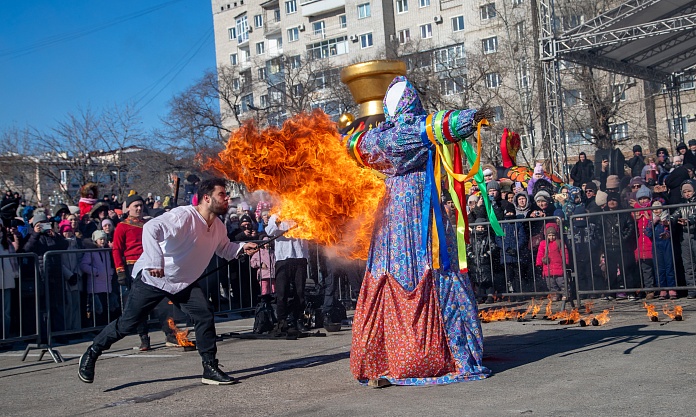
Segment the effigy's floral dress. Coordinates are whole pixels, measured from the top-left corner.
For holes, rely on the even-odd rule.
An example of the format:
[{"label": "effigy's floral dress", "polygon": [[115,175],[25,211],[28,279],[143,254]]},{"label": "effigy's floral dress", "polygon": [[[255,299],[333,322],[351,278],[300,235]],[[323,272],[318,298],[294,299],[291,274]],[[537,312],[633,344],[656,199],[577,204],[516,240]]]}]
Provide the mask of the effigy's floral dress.
[{"label": "effigy's floral dress", "polygon": [[[431,237],[422,233],[424,201],[426,197],[426,173],[430,144],[422,132],[426,117],[415,88],[403,77],[396,77],[390,86],[405,82],[406,86],[394,114],[389,114],[385,95],[385,121],[379,126],[364,133],[355,148],[364,164],[385,174],[387,193],[379,209],[367,262],[366,276],[363,282],[354,319],[350,364],[353,375],[362,383],[370,379],[387,378],[392,384],[405,385],[443,384],[485,378],[491,372],[482,365],[483,340],[476,302],[468,275],[460,271],[457,262],[457,248],[452,227],[447,227],[446,246],[451,263],[450,268],[433,269],[432,249],[422,241]],[[474,133],[474,110],[462,110],[454,128],[460,138]],[[438,204],[434,209],[443,210]]]}]

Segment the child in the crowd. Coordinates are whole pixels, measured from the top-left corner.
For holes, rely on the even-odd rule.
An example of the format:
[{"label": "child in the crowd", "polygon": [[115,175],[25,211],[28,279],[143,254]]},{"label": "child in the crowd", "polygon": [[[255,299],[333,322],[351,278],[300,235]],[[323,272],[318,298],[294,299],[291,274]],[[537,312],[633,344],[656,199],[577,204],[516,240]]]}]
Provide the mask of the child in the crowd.
[{"label": "child in the crowd", "polygon": [[[676,286],[674,263],[673,262],[673,253],[669,217],[667,211],[662,209],[654,209],[652,215],[652,224],[646,226],[644,231],[646,236],[653,240],[653,257],[657,271],[659,286],[663,288]],[[663,300],[669,297],[669,299],[678,299],[676,290],[667,291],[663,290],[659,294],[659,298]],[[653,201],[652,207],[660,207],[663,205],[661,201]]]},{"label": "child in the crowd", "polygon": [[[504,236],[495,236],[496,245],[500,248],[500,263],[504,266],[505,280],[505,290],[512,292],[531,291],[532,289],[528,282],[531,274],[529,270],[529,266],[531,259],[527,243],[528,239],[523,223],[518,222],[516,223],[503,223],[501,226],[504,232]],[[514,204],[507,204],[504,210],[504,220],[516,220],[516,209]]]},{"label": "child in the crowd", "polygon": [[[264,245],[255,253],[250,258],[250,267],[257,269],[257,278],[261,287],[261,295],[263,296],[275,293],[275,256],[274,252],[268,245]],[[269,239],[266,235],[265,240]]]},{"label": "child in the crowd", "polygon": [[[97,252],[88,252],[84,254],[80,266],[81,270],[86,276],[87,281],[86,283],[88,299],[88,318],[91,318],[91,314],[94,314],[93,325],[106,324],[110,322],[109,312],[114,313],[118,308],[118,301],[116,297],[111,297],[112,293],[112,282],[115,272],[111,260],[111,255],[109,251],[101,251]],[[92,235],[92,239],[97,248],[108,248],[107,234],[101,230],[95,230]]]},{"label": "child in the crowd", "polygon": [[[545,230],[546,235],[546,239],[542,240],[539,246],[536,261],[536,265],[542,267],[542,276],[545,278],[549,291],[563,294],[562,299],[566,300],[566,286],[564,276],[564,270],[569,258],[567,248],[564,246],[565,264],[561,251],[561,245],[558,227],[555,223],[547,223]],[[562,298],[557,294],[553,300],[558,301]]]},{"label": "child in the crowd", "polygon": [[[653,262],[653,243],[651,238],[647,236],[645,230],[653,224],[653,216],[651,210],[645,210],[632,213],[636,223],[637,237],[637,243],[634,251],[634,255],[640,269],[640,273],[642,280],[642,286],[646,291],[646,299],[653,299],[655,295],[651,289],[655,287],[655,280]],[[636,193],[636,202],[633,208],[647,208],[651,206],[652,198],[652,194],[649,188],[642,184],[640,188]],[[641,287],[640,281],[636,280],[633,285],[637,287]]]},{"label": "child in the crowd", "polygon": [[481,299],[485,297],[485,303],[494,303],[492,279],[491,250],[492,250],[491,233],[488,226],[484,223],[488,222],[488,219],[482,217],[476,219],[473,225],[473,232],[471,235],[471,243],[467,247],[467,263],[471,280],[478,298]]}]

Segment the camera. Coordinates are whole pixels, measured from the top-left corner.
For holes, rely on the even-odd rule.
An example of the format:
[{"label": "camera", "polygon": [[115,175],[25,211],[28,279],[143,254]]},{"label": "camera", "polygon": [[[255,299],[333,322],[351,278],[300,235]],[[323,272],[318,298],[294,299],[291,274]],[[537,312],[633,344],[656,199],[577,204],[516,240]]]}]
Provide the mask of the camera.
[{"label": "camera", "polygon": [[40,226],[40,231],[42,232],[46,232],[52,229],[52,227],[50,223],[41,223]]}]

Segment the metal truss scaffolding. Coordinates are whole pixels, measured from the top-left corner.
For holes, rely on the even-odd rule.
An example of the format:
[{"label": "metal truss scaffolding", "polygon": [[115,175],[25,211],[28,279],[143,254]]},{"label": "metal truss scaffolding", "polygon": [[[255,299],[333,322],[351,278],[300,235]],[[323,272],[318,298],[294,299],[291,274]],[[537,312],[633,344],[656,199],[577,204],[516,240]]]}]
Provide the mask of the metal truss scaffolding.
[{"label": "metal truss scaffolding", "polygon": [[555,174],[566,175],[568,171],[560,80],[560,61],[567,61],[624,75],[664,84],[667,88],[672,109],[672,121],[670,131],[675,141],[683,141],[680,89],[684,76],[696,73],[696,0],[630,0],[611,10],[563,33],[559,33],[555,25],[557,21],[554,9],[554,0],[538,0],[538,11],[540,26],[539,37],[546,109],[545,125],[542,129],[543,145]]}]

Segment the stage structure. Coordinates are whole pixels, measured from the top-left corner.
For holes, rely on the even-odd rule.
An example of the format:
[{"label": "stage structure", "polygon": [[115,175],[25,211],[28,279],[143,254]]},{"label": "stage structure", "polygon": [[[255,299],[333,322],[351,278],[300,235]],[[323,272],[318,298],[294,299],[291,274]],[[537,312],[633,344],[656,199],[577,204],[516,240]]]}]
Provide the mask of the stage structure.
[{"label": "stage structure", "polygon": [[[543,79],[545,112],[542,104],[542,133],[543,145],[549,154],[553,172],[564,176],[568,171],[560,78],[560,61],[566,61],[665,85],[668,90],[671,106],[672,120],[681,120],[680,86],[686,76],[696,73],[696,0],[630,0],[611,10],[560,34],[556,27],[558,21],[554,8],[554,0],[537,0],[540,33],[539,40]],[[685,141],[681,123],[675,123],[671,133],[675,143]]]}]

